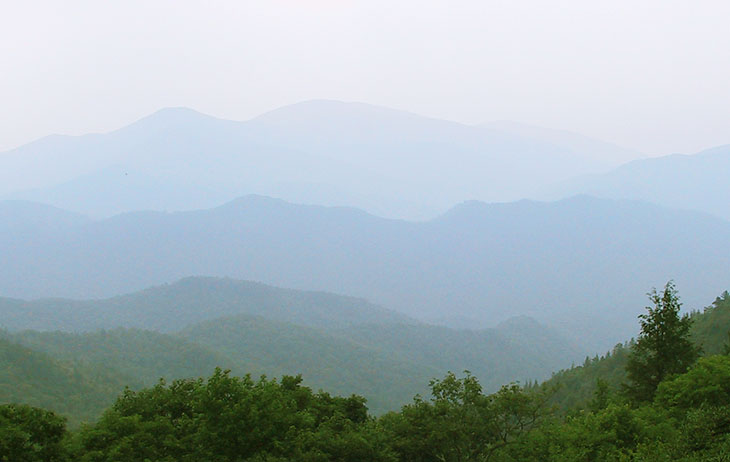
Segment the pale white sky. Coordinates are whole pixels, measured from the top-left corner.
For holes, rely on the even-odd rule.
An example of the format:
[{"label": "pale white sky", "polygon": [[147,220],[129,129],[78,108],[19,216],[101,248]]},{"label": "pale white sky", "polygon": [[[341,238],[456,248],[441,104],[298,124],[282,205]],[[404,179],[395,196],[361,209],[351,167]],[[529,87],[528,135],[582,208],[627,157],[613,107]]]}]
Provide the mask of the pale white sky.
[{"label": "pale white sky", "polygon": [[0,15],[0,151],[51,133],[77,134],[114,129],[165,106],[188,106],[219,117],[243,120],[279,106],[314,98],[360,101],[468,123],[505,119],[576,131],[656,155],[677,152],[691,152],[730,141],[730,1],[635,0],[589,1],[463,0],[439,1],[423,0],[300,0],[220,1],[209,0],[39,1],[5,2]]}]

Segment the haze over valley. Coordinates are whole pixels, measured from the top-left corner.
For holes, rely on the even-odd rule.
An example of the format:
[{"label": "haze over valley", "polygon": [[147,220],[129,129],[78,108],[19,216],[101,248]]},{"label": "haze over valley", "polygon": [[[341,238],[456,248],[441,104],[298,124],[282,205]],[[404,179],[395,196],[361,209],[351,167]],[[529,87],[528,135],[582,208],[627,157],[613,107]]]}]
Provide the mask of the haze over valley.
[{"label": "haze over valley", "polygon": [[532,0],[399,1],[203,2],[199,0],[104,2],[40,2],[9,4],[0,17],[0,360],[0,462],[199,462],[575,462],[720,461],[730,454],[730,52],[730,3],[711,0],[696,2],[563,2],[558,6]]},{"label": "haze over valley", "polygon": [[[200,276],[248,280],[290,289],[327,291],[374,303],[367,324],[443,325],[431,333],[434,347],[440,334],[470,337],[463,328],[485,331],[520,319],[534,331],[550,332],[561,352],[534,369],[523,356],[522,366],[486,380],[493,384],[536,378],[636,335],[636,316],[641,313],[647,289],[671,279],[681,286],[684,302],[697,309],[727,286],[730,272],[730,224],[727,219],[724,180],[730,168],[730,150],[723,146],[696,155],[643,158],[637,152],[575,134],[505,122],[470,126],[364,104],[314,100],[282,108],[246,122],[225,121],[183,108],[164,109],[118,131],[74,137],[50,136],[0,155],[4,200],[0,202],[0,292],[4,296],[3,327],[11,329],[90,331],[97,329],[135,328],[170,333],[197,332],[196,321],[209,330],[244,321],[240,329],[285,329],[282,339],[303,334],[286,329],[319,328],[341,315],[317,313],[323,300],[300,307],[291,299],[261,294],[254,314],[291,327],[265,327],[256,320],[237,320],[242,300],[225,300],[225,285],[210,284],[186,294],[148,288]],[[435,356],[423,361],[420,377],[442,374]],[[333,332],[310,331],[306,343],[327,344]],[[172,317],[158,313],[160,305],[186,311],[193,318],[183,323],[182,311]],[[525,332],[512,331],[510,341],[530,352]],[[272,374],[288,372],[279,359],[258,370]],[[343,389],[317,372],[309,374],[314,384]],[[489,367],[466,361],[461,367],[489,377]],[[355,387],[384,410],[379,393]],[[142,290],[156,302],[129,303]],[[231,357],[227,344],[218,342],[212,350]],[[505,348],[483,343],[487,357]]]},{"label": "haze over valley", "polygon": [[449,318],[470,318],[475,326],[488,327],[514,316],[527,315],[570,332],[590,350],[605,349],[634,333],[636,315],[640,313],[646,288],[672,278],[682,285],[685,302],[696,307],[706,303],[708,287],[718,293],[723,290],[730,267],[730,223],[699,212],[678,211],[640,202],[607,200],[581,196],[552,203],[524,201],[500,204],[467,202],[428,222],[412,222],[380,218],[355,209],[299,205],[260,196],[247,196],[213,209],[177,213],[136,212],[97,221],[30,203],[4,202],[5,232],[0,247],[5,265],[0,270],[0,288],[6,296],[30,299],[54,297],[92,298],[109,297],[194,275],[203,275],[253,280],[290,288],[323,290],[364,298],[420,320],[450,324]]}]

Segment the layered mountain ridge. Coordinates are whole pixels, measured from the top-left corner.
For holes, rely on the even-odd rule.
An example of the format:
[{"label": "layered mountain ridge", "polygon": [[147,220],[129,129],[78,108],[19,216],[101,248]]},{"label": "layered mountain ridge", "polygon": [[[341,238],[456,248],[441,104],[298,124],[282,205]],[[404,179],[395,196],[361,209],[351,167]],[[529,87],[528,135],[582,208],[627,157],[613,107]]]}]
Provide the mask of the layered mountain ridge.
[{"label": "layered mountain ridge", "polygon": [[47,227],[1,240],[0,294],[18,298],[64,297],[79,298],[109,297],[194,275],[229,277],[306,290],[323,290],[363,298],[416,319],[429,320],[451,316],[473,318],[479,327],[491,326],[512,316],[527,315],[571,331],[590,348],[602,348],[635,334],[635,317],[643,308],[647,289],[675,278],[689,307],[699,308],[709,294],[725,290],[730,272],[730,223],[705,214],[667,209],[640,202],[604,200],[583,196],[552,203],[525,201],[501,204],[465,203],[434,220],[422,222],[383,219],[352,208],[298,205],[259,196],[248,196],[213,209],[173,213],[150,212],[122,214],[109,219],[80,223],[55,232]]},{"label": "layered mountain ridge", "polygon": [[327,205],[352,205],[383,216],[426,219],[465,199],[512,200],[525,197],[540,187],[577,175],[605,170],[630,155],[630,151],[574,135],[548,136],[532,129],[518,130],[466,125],[360,103],[317,100],[286,106],[242,123],[220,119],[185,108],[165,108],[132,124],[109,133],[70,137],[53,135],[0,155],[0,194],[1,198],[33,200],[99,217],[137,210],[185,210],[208,208],[241,195],[254,193],[284,198],[291,201]]}]

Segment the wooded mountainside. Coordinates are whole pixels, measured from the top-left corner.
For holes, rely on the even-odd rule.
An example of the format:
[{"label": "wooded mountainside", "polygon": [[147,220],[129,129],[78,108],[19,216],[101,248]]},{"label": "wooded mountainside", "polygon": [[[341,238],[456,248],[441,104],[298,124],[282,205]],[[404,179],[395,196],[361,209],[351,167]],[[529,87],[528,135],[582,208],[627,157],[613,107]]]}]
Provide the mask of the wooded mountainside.
[{"label": "wooded mountainside", "polygon": [[[0,310],[6,330],[3,339],[40,355],[58,371],[99,371],[95,386],[109,392],[92,395],[78,411],[71,402],[58,408],[43,389],[28,388],[26,398],[69,416],[72,425],[101,412],[127,384],[136,389],[154,385],[159,378],[172,379],[208,376],[218,365],[237,374],[278,376],[302,373],[305,385],[339,394],[357,393],[368,399],[370,411],[379,414],[399,408],[417,393],[426,393],[428,380],[452,370],[470,369],[490,392],[506,382],[540,379],[580,358],[580,350],[556,331],[527,318],[518,318],[491,329],[469,330],[427,325],[363,300],[326,293],[282,289],[251,282],[212,278],[187,278],[177,282],[110,299],[81,301],[58,299],[27,301],[0,298]],[[24,363],[8,357],[6,363],[22,369]],[[74,391],[63,389],[54,396],[61,397]]]},{"label": "wooded mountainside", "polygon": [[[495,393],[486,393],[478,379],[469,373],[446,374],[429,382],[430,393],[415,396],[409,404],[379,417],[369,415],[366,400],[354,394],[344,399],[306,388],[301,378],[284,375],[280,379],[254,378],[216,369],[208,378],[174,380],[136,391],[126,389],[97,421],[68,432],[65,420],[56,413],[20,404],[0,405],[0,453],[8,460],[43,461],[201,461],[338,461],[656,461],[660,460],[697,461],[721,460],[730,452],[730,295],[726,292],[704,311],[681,316],[674,288],[670,285],[657,294],[642,321],[641,335],[602,358],[587,359],[584,365],[561,372],[543,384],[504,385]],[[60,370],[48,356],[4,340],[2,348],[4,358],[22,356],[43,373],[41,385],[57,383],[76,391],[69,399],[96,392],[98,383],[84,368]],[[678,347],[662,343],[676,333],[690,351],[702,351],[702,356],[661,377],[647,398],[626,391],[650,378],[631,374],[630,362],[643,361],[652,369],[662,349]],[[32,343],[43,334],[27,332],[19,336]],[[35,378],[15,372],[15,378],[30,381]],[[143,339],[149,332],[131,331]],[[65,334],[54,333],[57,343]],[[642,347],[650,354],[642,357]]]}]

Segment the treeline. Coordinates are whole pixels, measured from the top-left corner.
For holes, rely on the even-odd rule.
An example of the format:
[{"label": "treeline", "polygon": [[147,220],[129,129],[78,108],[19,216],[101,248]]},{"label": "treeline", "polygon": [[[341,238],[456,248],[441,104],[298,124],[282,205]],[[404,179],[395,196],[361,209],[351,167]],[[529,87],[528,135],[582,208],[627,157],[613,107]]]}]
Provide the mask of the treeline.
[{"label": "treeline", "polygon": [[474,376],[457,377],[452,374],[432,383],[432,399],[415,398],[412,404],[376,419],[368,415],[364,399],[354,395],[348,398],[337,397],[302,386],[299,377],[283,377],[280,381],[234,377],[219,369],[207,380],[181,380],[136,392],[126,391],[98,422],[69,434],[64,419],[49,411],[22,405],[0,405],[0,461],[46,462],[75,460],[91,462],[160,461],[479,461],[599,461],[718,460],[730,451],[730,356],[704,357],[688,372],[661,383],[654,401],[635,406],[617,396],[599,393],[588,408],[561,418],[548,404],[549,390],[529,391],[513,384],[492,395],[484,394]]},{"label": "treeline", "polygon": [[[718,352],[695,341],[699,316],[679,316],[679,300],[671,283],[662,291],[651,294],[652,305],[641,319],[641,335],[626,347],[622,385],[613,388],[607,379],[597,376],[590,400],[566,410],[555,405],[555,397],[563,391],[554,382],[523,387],[512,383],[493,394],[485,393],[477,379],[467,372],[460,377],[451,373],[430,383],[430,397],[416,396],[411,403],[377,418],[370,415],[363,397],[338,397],[303,386],[301,377],[284,376],[279,380],[239,377],[218,368],[208,379],[178,380],[138,391],[126,390],[98,421],[69,433],[62,418],[48,411],[20,405],[0,406],[0,460],[7,461],[221,461],[401,461],[405,462],[528,461],[694,461],[723,460],[730,452],[730,357],[727,350],[700,357],[702,351]],[[725,317],[730,310],[726,293],[705,314]],[[583,369],[597,368],[604,360],[591,361]]]}]

